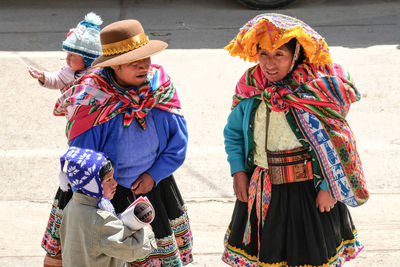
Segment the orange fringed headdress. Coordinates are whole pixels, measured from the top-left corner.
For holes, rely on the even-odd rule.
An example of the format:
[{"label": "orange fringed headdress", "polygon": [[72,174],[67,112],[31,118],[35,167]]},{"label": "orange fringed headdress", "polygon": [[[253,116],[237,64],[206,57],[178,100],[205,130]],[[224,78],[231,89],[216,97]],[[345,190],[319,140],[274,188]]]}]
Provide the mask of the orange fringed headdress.
[{"label": "orange fringed headdress", "polygon": [[317,66],[326,65],[333,62],[330,55],[328,46],[324,39],[315,31],[311,27],[300,20],[286,15],[271,13],[265,13],[257,16],[243,26],[238,34],[225,48],[233,56],[237,56],[251,62],[258,62],[257,51],[257,45],[269,51],[273,51],[294,38],[301,44],[305,52],[306,62]]}]

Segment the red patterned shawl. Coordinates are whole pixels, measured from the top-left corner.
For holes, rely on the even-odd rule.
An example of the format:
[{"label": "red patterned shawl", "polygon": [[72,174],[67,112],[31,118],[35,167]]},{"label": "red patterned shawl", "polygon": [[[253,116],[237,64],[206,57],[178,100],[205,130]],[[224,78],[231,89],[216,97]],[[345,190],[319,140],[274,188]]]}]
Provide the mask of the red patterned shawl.
[{"label": "red patterned shawl", "polygon": [[75,138],[90,128],[108,121],[120,113],[124,113],[124,127],[129,126],[134,117],[144,130],[146,126],[144,118],[153,107],[156,107],[172,113],[181,114],[180,103],[175,88],[172,83],[169,76],[165,73],[163,68],[159,65],[152,64],[149,70],[147,78],[147,82],[137,89],[132,89],[122,92],[114,88],[110,84],[102,74],[103,70],[99,72],[89,74],[82,77],[67,87],[62,95],[58,100],[54,109],[54,115],[59,116],[66,116],[68,120],[66,130],[66,134],[69,141]]}]

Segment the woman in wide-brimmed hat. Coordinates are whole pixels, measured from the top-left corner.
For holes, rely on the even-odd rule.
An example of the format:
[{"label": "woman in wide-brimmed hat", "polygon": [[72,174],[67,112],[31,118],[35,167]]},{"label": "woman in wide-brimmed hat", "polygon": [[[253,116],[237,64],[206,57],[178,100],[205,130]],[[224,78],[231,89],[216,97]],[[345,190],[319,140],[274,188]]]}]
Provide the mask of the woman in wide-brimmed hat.
[{"label": "woman in wide-brimmed hat", "polygon": [[123,20],[108,25],[100,33],[103,54],[93,62],[93,67],[101,67],[99,71],[85,76],[69,86],[58,100],[54,110],[54,115],[67,117],[66,133],[70,146],[92,149],[103,153],[115,163],[115,178],[118,183],[116,193],[112,202],[117,213],[121,212],[140,195],[146,195],[154,207],[156,216],[151,225],[155,234],[158,248],[146,258],[136,261],[133,266],[180,266],[192,262],[192,237],[185,205],[174,179],[173,174],[183,162],[185,158],[188,137],[185,118],[181,115],[180,103],[175,87],[161,65],[151,64],[150,57],[167,48],[167,43],[156,40],[149,40],[138,20]]},{"label": "woman in wide-brimmed hat", "polygon": [[346,261],[354,258],[363,247],[359,240],[347,206],[358,206],[366,202],[368,198],[364,175],[352,133],[345,117],[352,103],[358,101],[360,96],[349,75],[339,65],[332,63],[327,44],[322,37],[304,22],[285,15],[268,13],[257,16],[244,25],[235,39],[224,48],[232,55],[258,63],[246,71],[237,84],[231,113],[224,130],[225,146],[233,178],[234,191],[237,198],[230,225],[226,234],[223,261],[232,266],[340,266]]}]

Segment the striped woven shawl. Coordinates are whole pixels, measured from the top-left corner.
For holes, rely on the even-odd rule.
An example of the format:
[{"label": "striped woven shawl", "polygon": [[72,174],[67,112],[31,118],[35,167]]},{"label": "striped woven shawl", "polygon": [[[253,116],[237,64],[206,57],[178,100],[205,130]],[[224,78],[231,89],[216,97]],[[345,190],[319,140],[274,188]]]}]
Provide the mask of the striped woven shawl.
[{"label": "striped woven shawl", "polygon": [[147,75],[147,82],[138,88],[124,91],[120,91],[110,85],[104,70],[86,75],[82,77],[67,87],[64,91],[63,95],[58,99],[53,112],[55,116],[66,116],[68,120],[66,130],[67,140],[71,140],[92,127],[107,122],[120,113],[124,114],[124,127],[128,127],[134,118],[144,130],[146,128],[145,117],[152,108],[156,107],[166,111],[181,115],[180,103],[174,87],[169,77],[160,65],[152,64]]}]

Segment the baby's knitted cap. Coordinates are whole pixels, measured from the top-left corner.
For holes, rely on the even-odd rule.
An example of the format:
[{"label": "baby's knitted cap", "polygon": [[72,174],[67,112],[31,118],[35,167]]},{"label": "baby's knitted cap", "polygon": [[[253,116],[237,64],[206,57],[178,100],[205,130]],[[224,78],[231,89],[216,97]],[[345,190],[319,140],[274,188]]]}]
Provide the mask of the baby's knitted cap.
[{"label": "baby's knitted cap", "polygon": [[[90,12],[84,17],[86,18],[79,23],[76,28],[70,30],[65,41],[62,44],[62,49],[66,51],[78,54],[82,56],[90,61],[92,61],[98,57],[102,54],[102,49],[100,39],[100,30],[99,25],[101,25],[103,21],[99,16],[92,12]],[[91,65],[86,64],[86,68]]]}]

